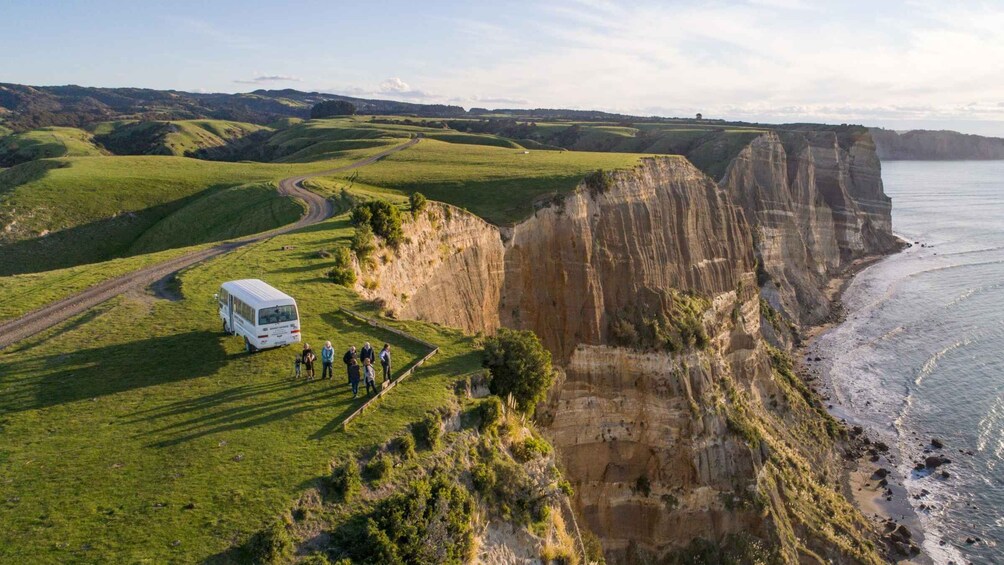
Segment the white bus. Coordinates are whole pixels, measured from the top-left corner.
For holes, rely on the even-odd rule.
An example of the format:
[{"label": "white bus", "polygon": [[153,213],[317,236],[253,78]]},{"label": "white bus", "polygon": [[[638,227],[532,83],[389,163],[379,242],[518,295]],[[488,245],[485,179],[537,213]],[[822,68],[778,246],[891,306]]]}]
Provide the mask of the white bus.
[{"label": "white bus", "polygon": [[249,352],[286,345],[301,341],[300,327],[296,303],[293,298],[258,279],[245,279],[222,283],[216,297],[219,307],[219,315],[223,321],[223,332],[244,337],[245,349]]}]

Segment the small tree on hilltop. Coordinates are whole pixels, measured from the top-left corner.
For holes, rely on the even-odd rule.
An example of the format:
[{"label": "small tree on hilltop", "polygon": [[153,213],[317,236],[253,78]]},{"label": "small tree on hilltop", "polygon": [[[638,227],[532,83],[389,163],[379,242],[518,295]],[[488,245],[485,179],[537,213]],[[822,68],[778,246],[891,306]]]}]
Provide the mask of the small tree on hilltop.
[{"label": "small tree on hilltop", "polygon": [[311,110],[310,117],[314,119],[324,118],[338,116],[354,115],[356,111],[355,105],[350,102],[342,100],[326,100],[314,105]]},{"label": "small tree on hilltop", "polygon": [[551,355],[533,332],[501,328],[497,334],[485,340],[483,355],[483,364],[491,374],[490,389],[492,393],[503,397],[512,394],[520,411],[532,416],[537,403],[543,400],[554,379]]},{"label": "small tree on hilltop", "polygon": [[425,196],[418,192],[414,192],[409,196],[410,210],[412,215],[416,217],[427,205],[427,200]]}]

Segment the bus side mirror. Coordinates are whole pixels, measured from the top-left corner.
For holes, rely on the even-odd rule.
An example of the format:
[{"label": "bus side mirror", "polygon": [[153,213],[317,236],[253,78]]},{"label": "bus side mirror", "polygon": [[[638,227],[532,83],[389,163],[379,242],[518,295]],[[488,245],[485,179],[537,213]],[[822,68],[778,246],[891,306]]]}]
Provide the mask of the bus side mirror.
[{"label": "bus side mirror", "polygon": [[219,299],[219,297],[218,293],[213,295],[213,298],[217,300]]}]

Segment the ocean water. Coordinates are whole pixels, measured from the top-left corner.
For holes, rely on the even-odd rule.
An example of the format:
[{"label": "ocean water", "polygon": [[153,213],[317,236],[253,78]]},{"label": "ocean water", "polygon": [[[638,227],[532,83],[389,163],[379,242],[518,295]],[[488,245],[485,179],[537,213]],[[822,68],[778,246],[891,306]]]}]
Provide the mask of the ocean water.
[{"label": "ocean water", "polygon": [[[915,245],[860,272],[844,294],[847,321],[819,337],[812,349],[823,357],[832,381],[834,401],[849,419],[870,427],[898,451],[897,469],[925,532],[925,552],[937,563],[1004,563],[1004,162],[883,162],[884,190],[893,198],[893,230]],[[953,462],[943,468],[952,475],[947,479],[913,471],[914,463],[923,460],[931,437],[943,440],[945,447],[941,452]],[[977,544],[966,544],[966,537],[980,538]]]}]

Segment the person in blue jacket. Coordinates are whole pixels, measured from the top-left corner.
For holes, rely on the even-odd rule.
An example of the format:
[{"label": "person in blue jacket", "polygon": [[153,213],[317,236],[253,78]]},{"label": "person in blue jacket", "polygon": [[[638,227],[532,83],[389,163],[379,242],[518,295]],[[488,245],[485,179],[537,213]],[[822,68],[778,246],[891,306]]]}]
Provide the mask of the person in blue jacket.
[{"label": "person in blue jacket", "polygon": [[333,359],[334,353],[332,345],[330,341],[327,341],[321,351],[322,371],[322,375],[321,380],[333,378]]}]

